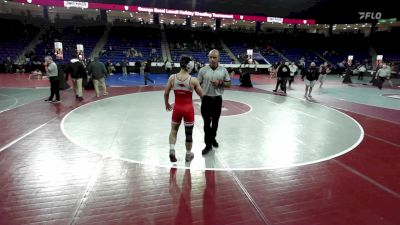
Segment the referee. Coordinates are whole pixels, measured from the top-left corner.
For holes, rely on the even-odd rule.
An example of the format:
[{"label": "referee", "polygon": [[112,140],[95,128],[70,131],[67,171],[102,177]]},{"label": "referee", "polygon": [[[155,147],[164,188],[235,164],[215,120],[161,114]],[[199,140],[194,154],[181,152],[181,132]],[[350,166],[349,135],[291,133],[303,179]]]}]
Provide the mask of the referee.
[{"label": "referee", "polygon": [[203,156],[213,149],[212,147],[218,147],[219,145],[216,140],[216,136],[217,132],[219,119],[221,114],[222,102],[222,96],[225,87],[230,87],[231,83],[230,77],[227,69],[220,65],[219,64],[220,55],[218,50],[214,49],[209,52],[208,56],[209,60],[209,65],[205,66],[200,69],[198,77],[202,88],[204,92],[204,95],[202,99],[201,112],[204,121],[204,125],[205,141],[206,147],[202,151]]}]

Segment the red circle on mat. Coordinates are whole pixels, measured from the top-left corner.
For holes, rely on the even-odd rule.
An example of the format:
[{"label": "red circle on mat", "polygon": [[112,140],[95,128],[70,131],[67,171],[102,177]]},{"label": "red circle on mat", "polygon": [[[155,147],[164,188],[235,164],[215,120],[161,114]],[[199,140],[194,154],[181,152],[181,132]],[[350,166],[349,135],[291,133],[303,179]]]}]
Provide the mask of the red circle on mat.
[{"label": "red circle on mat", "polygon": [[[249,112],[251,109],[252,108],[248,105],[247,104],[235,101],[227,100],[223,100],[221,114],[221,116],[230,116],[243,114]],[[201,100],[199,99],[195,99],[197,100],[193,100],[194,105],[195,109],[195,115],[201,115]]]},{"label": "red circle on mat", "polygon": [[[252,107],[244,103],[239,102],[235,101],[227,100],[223,100],[221,114],[221,116],[231,116],[243,114],[248,112],[251,111]],[[196,99],[192,101],[194,105],[195,115],[200,115],[201,117],[201,101],[200,99]],[[170,105],[173,107],[173,104]]]}]

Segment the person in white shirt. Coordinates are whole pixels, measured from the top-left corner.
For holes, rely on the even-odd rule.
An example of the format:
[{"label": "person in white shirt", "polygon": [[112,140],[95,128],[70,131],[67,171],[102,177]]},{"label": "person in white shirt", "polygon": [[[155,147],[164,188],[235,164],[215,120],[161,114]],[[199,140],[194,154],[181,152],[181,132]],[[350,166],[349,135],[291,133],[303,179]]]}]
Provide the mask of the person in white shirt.
[{"label": "person in white shirt", "polygon": [[291,62],[289,66],[290,73],[289,84],[289,88],[291,87],[291,83],[294,82],[294,77],[298,69],[298,67],[296,66],[294,62]]},{"label": "person in white shirt", "polygon": [[390,75],[388,72],[387,66],[388,65],[384,64],[383,63],[382,68],[380,68],[377,72],[375,76],[376,79],[379,79],[378,86],[379,89],[382,89],[383,84],[386,79],[389,79]]},{"label": "person in white shirt", "polygon": [[364,77],[366,70],[367,72],[366,66],[362,64],[362,66],[361,64],[358,68],[358,73],[359,71],[358,76],[358,80],[363,80],[363,75]]},{"label": "person in white shirt", "polygon": [[328,63],[326,62],[320,66],[319,71],[320,75],[319,78],[320,86],[318,87],[322,88],[324,81],[325,80],[328,73],[330,73],[330,68],[328,67]]},{"label": "person in white shirt", "polygon": [[391,63],[388,63],[386,68],[387,72],[387,80],[391,88],[393,88],[393,84],[390,78],[391,78],[392,67]]},{"label": "person in white shirt", "polygon": [[172,69],[172,64],[168,59],[165,63],[165,69],[167,73],[168,77],[170,77]]}]

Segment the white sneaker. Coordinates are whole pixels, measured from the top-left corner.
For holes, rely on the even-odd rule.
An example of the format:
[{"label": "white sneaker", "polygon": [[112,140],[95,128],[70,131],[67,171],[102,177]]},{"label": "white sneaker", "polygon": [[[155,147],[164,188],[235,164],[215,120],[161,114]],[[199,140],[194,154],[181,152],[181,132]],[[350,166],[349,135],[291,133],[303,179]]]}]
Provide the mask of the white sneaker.
[{"label": "white sneaker", "polygon": [[186,152],[186,154],[185,158],[186,162],[188,162],[192,161],[192,160],[194,157],[194,153],[192,152]]}]

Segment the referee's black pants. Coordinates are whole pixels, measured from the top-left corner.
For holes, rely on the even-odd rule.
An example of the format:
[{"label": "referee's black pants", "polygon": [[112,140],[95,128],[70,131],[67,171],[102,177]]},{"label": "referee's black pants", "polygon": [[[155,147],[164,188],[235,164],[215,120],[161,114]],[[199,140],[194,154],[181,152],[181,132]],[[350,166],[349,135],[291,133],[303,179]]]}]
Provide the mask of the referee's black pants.
[{"label": "referee's black pants", "polygon": [[203,96],[202,100],[201,109],[201,113],[204,121],[204,125],[205,141],[206,147],[210,148],[215,140],[217,132],[219,119],[220,119],[222,104],[222,96]]},{"label": "referee's black pants", "polygon": [[58,77],[51,77],[49,78],[51,86],[50,91],[51,91],[49,99],[50,101],[53,100],[54,94],[55,96],[57,101],[60,101],[60,95],[59,91],[60,85],[60,79],[59,81]]}]

